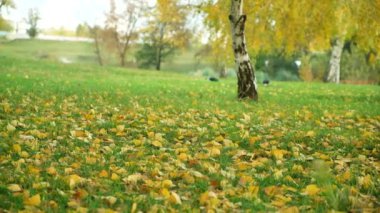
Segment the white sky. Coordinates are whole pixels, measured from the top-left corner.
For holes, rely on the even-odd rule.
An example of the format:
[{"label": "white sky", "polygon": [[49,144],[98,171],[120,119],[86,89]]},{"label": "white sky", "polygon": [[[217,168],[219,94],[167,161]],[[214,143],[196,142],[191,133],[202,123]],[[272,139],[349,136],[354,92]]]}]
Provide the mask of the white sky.
[{"label": "white sky", "polygon": [[[27,27],[24,21],[28,14],[29,9],[35,8],[39,11],[41,19],[38,25],[40,29],[45,30],[43,29],[59,28],[63,27],[70,30],[75,30],[79,23],[80,24],[86,22],[91,25],[98,24],[103,25],[105,21],[105,14],[109,9],[109,0],[14,0],[16,5],[16,9],[7,10],[3,11],[3,15],[14,23],[14,28],[21,32],[25,31]],[[192,19],[191,25],[200,27],[201,26],[199,17]],[[156,0],[139,0],[145,2],[149,5],[152,6]],[[116,0],[118,6],[122,0]],[[124,8],[117,8],[122,10]]]},{"label": "white sky", "polygon": [[85,22],[92,24],[102,24],[104,21],[104,15],[107,10],[108,12],[109,4],[109,0],[14,0],[16,5],[16,9],[10,10],[4,15],[14,22],[19,23],[19,25],[23,25],[23,21],[27,16],[29,8],[37,8],[40,13],[41,19],[39,26],[43,29],[64,27],[65,28],[74,30],[78,24]]}]

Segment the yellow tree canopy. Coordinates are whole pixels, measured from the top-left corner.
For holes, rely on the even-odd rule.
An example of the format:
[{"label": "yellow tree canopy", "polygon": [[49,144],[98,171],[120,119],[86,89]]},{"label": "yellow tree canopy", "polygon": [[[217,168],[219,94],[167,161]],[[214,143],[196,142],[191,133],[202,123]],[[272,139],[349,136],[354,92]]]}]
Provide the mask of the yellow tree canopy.
[{"label": "yellow tree canopy", "polygon": [[[344,39],[355,40],[361,48],[368,49],[379,49],[380,0],[366,1],[344,0],[320,0],[316,1],[304,0],[256,0],[254,1],[245,1],[244,9],[247,16],[246,30],[247,42],[250,53],[279,51],[288,54],[303,51],[325,51],[329,49],[331,40],[337,38]],[[225,52],[231,46],[230,41],[230,28],[228,20],[230,0],[213,0],[204,5],[203,10],[206,15],[205,22],[212,32],[211,41],[217,43],[221,51]]]}]

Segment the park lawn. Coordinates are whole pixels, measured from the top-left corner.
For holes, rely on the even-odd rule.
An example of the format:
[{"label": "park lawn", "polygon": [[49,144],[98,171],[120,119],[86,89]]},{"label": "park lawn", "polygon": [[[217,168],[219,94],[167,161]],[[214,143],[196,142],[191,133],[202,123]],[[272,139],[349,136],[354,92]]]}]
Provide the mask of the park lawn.
[{"label": "park lawn", "polygon": [[96,57],[94,51],[93,44],[86,42],[80,42],[58,41],[48,41],[40,40],[26,39],[24,40],[14,40],[10,41],[6,40],[0,40],[1,45],[0,50],[3,54],[6,53],[10,56],[14,58],[20,58],[33,60],[54,61],[67,60],[76,63],[89,63],[96,64]]},{"label": "park lawn", "polygon": [[338,211],[378,210],[380,205],[380,87],[291,82],[274,82],[268,87],[260,86],[260,102],[236,101],[236,83],[234,79],[224,80],[216,83],[193,77],[173,73],[80,65],[68,65],[17,58],[0,55],[0,209],[56,212],[73,211],[110,212],[149,211],[218,210],[282,211],[287,212],[340,210]]},{"label": "park lawn", "polygon": [[[65,62],[78,64],[97,65],[98,63],[93,43],[87,42],[58,41],[23,39],[10,41],[0,38],[0,54],[7,54],[7,56],[14,58],[19,58],[37,61],[52,62]],[[172,72],[187,73],[205,69],[212,65],[205,59],[197,61],[195,54],[200,47],[192,47],[194,48],[181,49],[177,50],[173,56],[169,57],[163,62],[162,67],[165,70]],[[102,54],[103,60],[107,65],[116,66],[119,64],[119,60],[115,54],[110,54],[110,52],[106,50],[102,50]],[[131,67],[137,67],[136,61],[134,56],[139,47],[132,46],[128,52],[127,57],[127,64]]]}]

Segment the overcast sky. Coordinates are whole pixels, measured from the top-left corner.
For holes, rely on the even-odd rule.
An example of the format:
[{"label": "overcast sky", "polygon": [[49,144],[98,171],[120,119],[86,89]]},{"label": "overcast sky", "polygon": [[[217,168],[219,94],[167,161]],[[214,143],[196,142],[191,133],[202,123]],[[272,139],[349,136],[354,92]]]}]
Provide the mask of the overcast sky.
[{"label": "overcast sky", "polygon": [[14,0],[17,8],[13,10],[9,10],[9,13],[5,15],[10,19],[15,22],[22,23],[24,18],[27,17],[28,11],[31,8],[36,8],[40,11],[41,20],[39,25],[43,29],[64,27],[70,29],[75,29],[78,24],[85,22],[90,23],[88,24],[100,23],[100,24],[104,22],[104,14],[108,9],[109,0]]}]

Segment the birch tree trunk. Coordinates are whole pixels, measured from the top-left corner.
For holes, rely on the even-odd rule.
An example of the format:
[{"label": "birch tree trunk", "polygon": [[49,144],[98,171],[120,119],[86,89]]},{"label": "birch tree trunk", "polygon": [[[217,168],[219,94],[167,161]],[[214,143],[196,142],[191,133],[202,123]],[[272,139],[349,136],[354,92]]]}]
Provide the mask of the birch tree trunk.
[{"label": "birch tree trunk", "polygon": [[103,66],[103,61],[100,48],[99,40],[98,35],[96,35],[95,42],[95,54],[96,52],[98,62],[100,66]]},{"label": "birch tree trunk", "polygon": [[245,28],[246,16],[243,12],[243,0],[231,0],[231,9],[229,18],[231,23],[232,34],[234,55],[235,57],[236,69],[238,80],[238,99],[249,99],[257,101],[258,99],[258,95],[256,79],[253,66],[251,65],[250,58],[247,51],[245,33]]},{"label": "birch tree trunk", "polygon": [[329,64],[329,68],[327,77],[327,81],[330,82],[339,84],[340,80],[340,63],[344,45],[344,43],[342,39],[336,39],[333,44],[332,47],[332,51]]},{"label": "birch tree trunk", "polygon": [[163,45],[164,39],[164,34],[166,26],[166,24],[164,23],[160,23],[159,30],[159,39],[156,52],[156,70],[159,71],[161,70],[162,54]]},{"label": "birch tree trunk", "polygon": [[103,60],[101,50],[101,42],[102,32],[99,32],[102,30],[98,27],[97,26],[93,27],[90,27],[90,32],[93,39],[94,39],[95,51],[99,65],[102,66],[103,66]]}]

